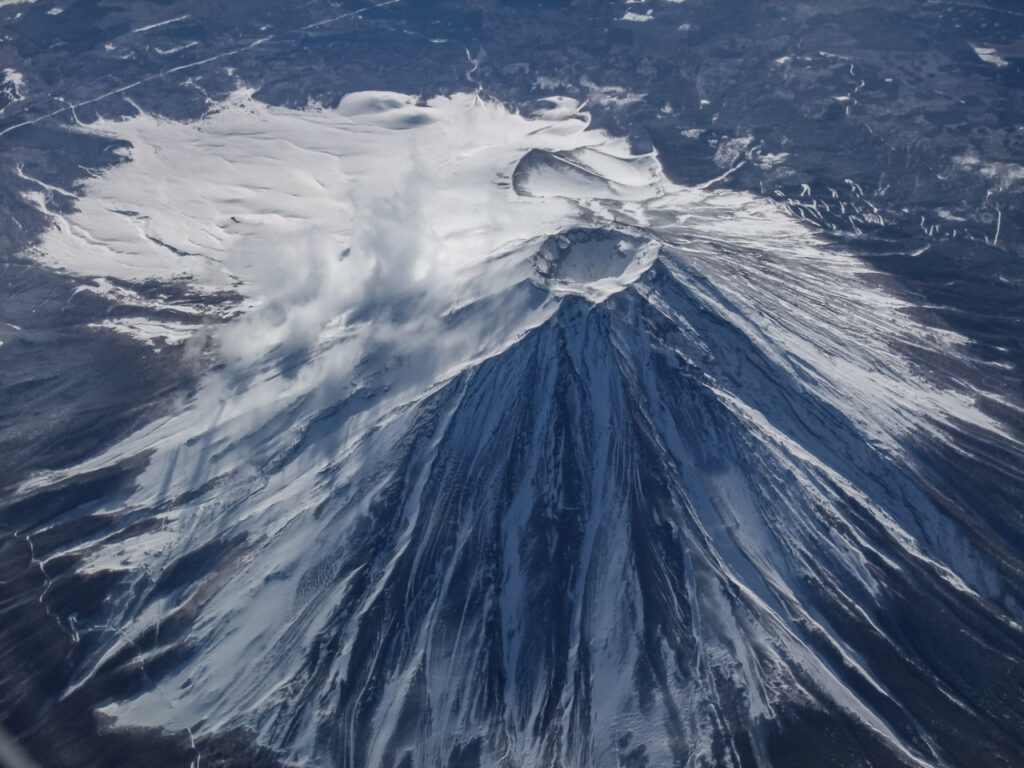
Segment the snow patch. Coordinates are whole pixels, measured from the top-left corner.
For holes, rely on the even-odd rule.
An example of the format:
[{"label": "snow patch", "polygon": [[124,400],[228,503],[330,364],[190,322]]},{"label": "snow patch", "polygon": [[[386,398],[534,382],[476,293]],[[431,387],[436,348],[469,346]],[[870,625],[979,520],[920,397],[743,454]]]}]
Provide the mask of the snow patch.
[{"label": "snow patch", "polygon": [[100,323],[91,324],[90,327],[100,328],[127,335],[144,342],[150,346],[155,346],[158,341],[168,345],[175,345],[185,343],[200,326],[169,322],[159,322],[143,317],[126,317],[114,319],[106,319]]},{"label": "snow patch", "polygon": [[186,43],[166,49],[163,49],[159,47],[154,47],[154,50],[160,55],[170,55],[193,47],[198,45],[198,41],[191,41]]},{"label": "snow patch", "polygon": [[1003,68],[1009,65],[1008,61],[998,54],[997,49],[990,47],[980,46],[971,44],[971,48],[980,60],[986,63],[991,64],[999,68]]},{"label": "snow patch", "polygon": [[630,92],[626,89],[618,86],[599,86],[585,77],[580,82],[588,91],[588,102],[610,107],[619,108],[642,102],[647,94],[637,94]]},{"label": "snow patch", "polygon": [[754,162],[761,168],[766,170],[781,164],[785,162],[789,157],[788,153],[782,152],[780,153],[766,153],[760,154],[754,158]]},{"label": "snow patch", "polygon": [[184,21],[192,17],[190,14],[184,14],[178,16],[139,27],[132,30],[133,33],[139,33],[148,31]]},{"label": "snow patch", "polygon": [[0,84],[0,90],[8,96],[8,103],[5,107],[14,102],[23,100],[24,76],[19,72],[10,68],[3,69],[3,80]]},{"label": "snow patch", "polygon": [[994,191],[1005,191],[1024,179],[1024,166],[1018,164],[1005,162],[986,162],[973,153],[969,152],[953,158],[955,164],[959,169],[979,173],[985,178],[995,182]]},{"label": "snow patch", "polygon": [[730,139],[724,139],[719,142],[714,157],[714,162],[721,168],[728,168],[734,166],[738,160],[746,155],[748,150],[753,142],[753,136],[749,135]]}]

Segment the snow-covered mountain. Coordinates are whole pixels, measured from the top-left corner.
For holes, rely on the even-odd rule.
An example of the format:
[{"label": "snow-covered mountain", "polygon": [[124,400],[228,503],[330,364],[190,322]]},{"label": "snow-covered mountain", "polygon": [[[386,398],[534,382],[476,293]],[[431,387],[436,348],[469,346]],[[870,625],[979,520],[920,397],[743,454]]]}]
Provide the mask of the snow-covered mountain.
[{"label": "snow-covered mountain", "polygon": [[[34,200],[54,221],[36,256],[139,312],[105,325],[163,349],[181,343],[207,372],[193,396],[100,455],[67,470],[36,475],[17,490],[23,500],[112,466],[139,466],[133,485],[81,511],[104,523],[40,556],[51,579],[103,577],[108,599],[67,624],[81,650],[73,688],[121,679],[101,709],[115,729],[146,725],[203,737],[242,729],[288,764],[311,766],[583,766],[1010,765],[1021,758],[1024,670],[1022,565],[992,532],[983,503],[947,488],[928,448],[973,446],[998,471],[1019,479],[1024,445],[994,414],[1013,405],[967,384],[957,371],[972,364],[965,338],[924,324],[863,262],[817,236],[778,202],[742,193],[672,184],[654,154],[635,155],[626,142],[595,130],[572,99],[548,101],[528,116],[466,94],[424,102],[392,92],[351,94],[335,109],[271,109],[242,91],[202,120],[182,124],[145,115],[81,129],[125,142],[126,162],[84,184],[72,213],[54,211],[43,189]],[[148,280],[176,281],[184,290],[154,298]]]}]

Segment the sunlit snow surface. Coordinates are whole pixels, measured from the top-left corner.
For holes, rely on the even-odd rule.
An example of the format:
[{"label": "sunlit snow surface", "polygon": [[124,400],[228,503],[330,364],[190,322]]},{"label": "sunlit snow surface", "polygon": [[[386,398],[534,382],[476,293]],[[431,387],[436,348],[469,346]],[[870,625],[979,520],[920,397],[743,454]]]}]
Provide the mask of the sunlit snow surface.
[{"label": "sunlit snow surface", "polygon": [[476,737],[486,763],[615,766],[624,733],[658,766],[680,758],[711,766],[726,717],[744,718],[751,731],[782,702],[826,702],[850,714],[910,764],[942,762],[901,737],[862,693],[889,696],[871,668],[819,614],[808,589],[854,604],[868,627],[881,607],[879,569],[924,568],[947,588],[977,600],[1000,595],[999,577],[918,490],[913,441],[947,441],[960,428],[1011,440],[977,405],[981,394],[950,380],[930,380],[904,353],[908,348],[950,360],[964,353],[964,339],[916,323],[856,258],[824,243],[771,199],[672,184],[654,155],[635,156],[625,141],[595,130],[570,99],[528,117],[468,94],[422,102],[394,93],[351,94],[336,108],[269,108],[242,91],[198,122],[178,123],[146,115],[81,128],[131,144],[123,164],[83,184],[74,214],[58,216],[36,250],[38,260],[82,277],[84,289],[111,292],[144,311],[148,301],[125,284],[183,280],[191,289],[170,302],[185,312],[220,316],[220,323],[163,327],[142,316],[103,330],[212,350],[219,364],[177,411],[73,469],[34,477],[21,494],[133,457],[149,457],[134,492],[99,512],[160,520],[135,534],[73,545],[88,571],[122,571],[129,586],[114,596],[108,626],[89,628],[104,640],[79,676],[80,684],[144,635],[166,638],[137,651],[141,661],[177,645],[187,659],[138,696],[106,707],[117,724],[189,729],[197,736],[241,725],[300,765],[382,765],[409,752],[417,765],[433,765]]}]

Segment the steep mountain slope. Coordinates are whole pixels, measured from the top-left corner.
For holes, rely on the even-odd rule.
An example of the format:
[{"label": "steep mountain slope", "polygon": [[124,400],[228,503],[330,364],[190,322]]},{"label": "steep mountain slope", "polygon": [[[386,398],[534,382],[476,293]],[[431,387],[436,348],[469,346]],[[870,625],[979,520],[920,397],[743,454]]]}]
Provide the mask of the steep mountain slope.
[{"label": "steep mountain slope", "polygon": [[[132,160],[86,189],[76,214],[60,215],[39,256],[80,275],[104,278],[90,289],[132,291],[133,281],[184,274],[194,287],[174,311],[205,305],[204,284],[242,296],[220,325],[187,342],[219,361],[198,391],[170,415],[75,468],[36,476],[18,490],[21,505],[114,466],[135,466],[133,480],[66,517],[23,532],[52,588],[102,579],[104,600],[66,621],[77,646],[73,689],[107,691],[101,709],[116,725],[186,730],[195,741],[241,728],[288,763],[307,765],[707,766],[1012,765],[1024,758],[1021,562],[995,526],[1019,536],[1021,523],[946,488],[931,452],[961,449],[1019,483],[1022,444],[993,414],[1012,406],[969,385],[957,372],[972,365],[964,339],[920,324],[854,257],[819,240],[775,203],[743,194],[679,187],[666,180],[657,159],[592,130],[572,102],[528,118],[464,95],[423,104],[397,94],[356,94],[335,110],[272,110],[241,95],[202,122],[178,125],[140,117],[91,128],[133,142]],[[208,170],[160,168],[175,146],[203,149]],[[149,197],[134,175],[160,172],[167,185]],[[69,520],[96,520],[68,536]],[[166,328],[147,339],[176,343]]]}]

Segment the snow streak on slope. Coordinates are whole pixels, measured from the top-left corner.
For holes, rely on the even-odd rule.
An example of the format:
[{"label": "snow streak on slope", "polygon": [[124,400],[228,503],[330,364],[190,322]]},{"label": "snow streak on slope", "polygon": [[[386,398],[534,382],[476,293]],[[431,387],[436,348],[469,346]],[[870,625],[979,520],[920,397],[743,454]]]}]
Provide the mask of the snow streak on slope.
[{"label": "snow streak on slope", "polygon": [[[20,489],[23,495],[132,457],[148,457],[134,491],[96,511],[133,523],[146,516],[158,524],[67,546],[81,573],[121,573],[80,683],[126,664],[160,666],[147,686],[105,708],[118,724],[190,729],[196,736],[245,726],[287,758],[306,765],[472,764],[610,766],[638,753],[654,765],[769,765],[769,725],[803,709],[838,712],[896,765],[946,765],[942,738],[894,692],[924,662],[886,625],[895,601],[918,591],[984,616],[1005,643],[1022,638],[1009,616],[1021,602],[1001,563],[976,548],[923,490],[929,478],[907,446],[951,439],[960,428],[1017,449],[964,385],[928,380],[903,350],[954,359],[964,340],[911,321],[903,304],[874,285],[861,262],[824,244],[771,200],[673,185],[655,155],[634,156],[625,142],[587,128],[586,115],[562,108],[531,119],[468,94],[422,102],[392,93],[351,94],[335,109],[272,109],[241,93],[198,123],[174,123],[144,115],[87,129],[131,143],[126,162],[80,189],[76,213],[55,217],[37,257],[90,281],[183,280],[186,311],[229,289],[240,298],[211,333],[222,364],[178,411],[72,470],[38,476]],[[985,716],[966,694],[939,683],[937,697],[964,718]]]}]

